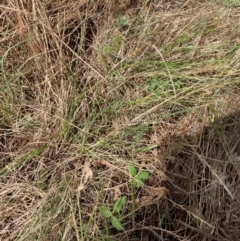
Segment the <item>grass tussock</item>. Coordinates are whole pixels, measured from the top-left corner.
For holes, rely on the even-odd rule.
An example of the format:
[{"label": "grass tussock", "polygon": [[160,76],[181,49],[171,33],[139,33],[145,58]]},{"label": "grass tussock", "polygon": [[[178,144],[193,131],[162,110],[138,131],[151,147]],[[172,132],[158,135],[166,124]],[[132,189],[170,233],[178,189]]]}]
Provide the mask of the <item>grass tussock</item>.
[{"label": "grass tussock", "polygon": [[82,240],[240,240],[239,222],[240,146],[239,140],[240,128],[239,108],[240,104],[239,57],[240,45],[239,8],[235,1],[142,1],[71,1],[67,0],[45,1],[22,1],[10,0],[1,2],[0,9],[0,172],[0,240]]}]

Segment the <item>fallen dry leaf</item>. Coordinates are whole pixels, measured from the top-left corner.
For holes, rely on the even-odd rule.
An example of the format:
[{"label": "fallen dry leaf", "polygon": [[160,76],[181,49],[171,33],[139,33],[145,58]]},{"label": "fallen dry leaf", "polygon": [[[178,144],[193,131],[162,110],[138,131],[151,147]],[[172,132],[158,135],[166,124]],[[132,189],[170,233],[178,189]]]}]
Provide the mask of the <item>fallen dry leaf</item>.
[{"label": "fallen dry leaf", "polygon": [[200,228],[203,229],[207,227],[205,226],[209,226],[208,222],[206,221],[205,217],[199,209],[193,206],[188,207],[186,209],[190,211],[191,214],[195,217],[200,220],[201,224],[200,223]]},{"label": "fallen dry leaf", "polygon": [[89,163],[88,163],[84,165],[82,172],[81,180],[80,181],[80,185],[79,185],[77,190],[80,191],[84,189],[86,185],[92,178],[93,177],[93,173],[89,166]]},{"label": "fallen dry leaf", "polygon": [[151,195],[144,196],[136,199],[135,202],[136,206],[138,207],[150,205],[156,203],[166,194],[167,190],[166,188],[162,187],[157,188],[147,187],[152,191],[148,191],[148,193]]},{"label": "fallen dry leaf", "polygon": [[120,189],[120,186],[115,186],[114,188],[113,186],[114,194],[113,201],[115,201],[120,197],[122,193]]},{"label": "fallen dry leaf", "polygon": [[108,162],[109,161],[101,160],[97,160],[96,163],[103,166],[109,167],[109,168],[113,166],[113,165]]}]

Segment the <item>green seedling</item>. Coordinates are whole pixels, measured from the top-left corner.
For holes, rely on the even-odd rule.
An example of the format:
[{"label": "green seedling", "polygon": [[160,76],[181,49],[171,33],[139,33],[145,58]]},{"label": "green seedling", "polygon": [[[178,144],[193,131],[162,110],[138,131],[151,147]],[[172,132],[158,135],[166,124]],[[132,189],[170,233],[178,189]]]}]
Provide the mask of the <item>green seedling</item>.
[{"label": "green seedling", "polygon": [[123,16],[119,15],[117,17],[117,27],[120,28],[118,27],[126,26],[128,23],[127,19]]},{"label": "green seedling", "polygon": [[129,165],[128,170],[133,179],[132,181],[135,187],[140,187],[144,184],[144,180],[148,179],[150,175],[150,172],[148,171],[140,171],[138,172],[136,168],[134,166],[130,166]]},{"label": "green seedling", "polygon": [[120,212],[122,211],[124,206],[125,206],[127,200],[125,196],[118,198],[115,202],[112,211],[107,207],[106,206],[102,206],[100,207],[100,211],[103,217],[108,218],[111,220],[111,225],[119,231],[120,231],[124,229],[122,225],[121,220],[119,217],[120,216]]},{"label": "green seedling", "polygon": [[240,4],[239,0],[223,0],[219,1],[222,2],[226,5],[230,7],[239,7],[240,5]]}]

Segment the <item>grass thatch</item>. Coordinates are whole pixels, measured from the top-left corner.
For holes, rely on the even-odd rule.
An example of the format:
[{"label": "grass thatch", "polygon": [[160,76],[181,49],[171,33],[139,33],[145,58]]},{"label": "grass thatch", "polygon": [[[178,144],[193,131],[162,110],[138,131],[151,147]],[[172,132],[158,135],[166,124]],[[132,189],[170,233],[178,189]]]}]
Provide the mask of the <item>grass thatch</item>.
[{"label": "grass thatch", "polygon": [[[0,9],[0,163],[0,240],[42,240],[76,240],[80,241],[105,240],[152,240],[240,240],[239,217],[240,157],[240,94],[240,45],[239,6],[236,1],[195,1],[191,0],[171,1],[150,0],[122,1],[72,1],[68,0],[30,1],[7,0],[1,2]],[[143,184],[136,187],[137,174],[128,173],[130,168],[145,175]],[[125,200],[119,212],[114,212],[118,200]],[[124,229],[117,225],[118,220]],[[111,212],[103,214],[103,210]]]}]

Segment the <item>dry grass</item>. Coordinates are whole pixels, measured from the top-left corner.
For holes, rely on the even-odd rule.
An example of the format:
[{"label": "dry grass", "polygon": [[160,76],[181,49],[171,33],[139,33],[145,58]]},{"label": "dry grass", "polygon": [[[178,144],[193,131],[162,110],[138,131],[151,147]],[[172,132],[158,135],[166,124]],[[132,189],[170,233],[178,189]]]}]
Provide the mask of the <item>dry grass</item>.
[{"label": "dry grass", "polygon": [[[167,1],[152,0],[146,1],[71,1],[67,0],[43,1],[24,1],[10,0],[1,2],[0,9],[0,77],[0,234],[0,240],[147,240],[240,240],[239,222],[240,152],[239,136],[240,132],[240,69],[239,54],[240,48],[239,9],[235,1]],[[111,208],[119,196],[127,196],[127,203],[121,214],[124,231],[117,231],[100,213],[99,208],[102,204]],[[142,187],[136,189],[132,188],[128,171],[129,164],[150,171],[151,175]]]}]

